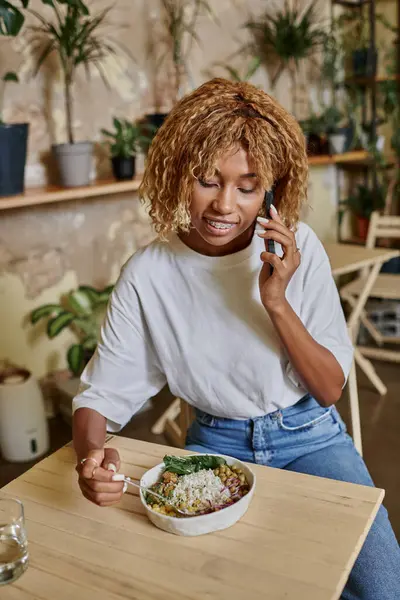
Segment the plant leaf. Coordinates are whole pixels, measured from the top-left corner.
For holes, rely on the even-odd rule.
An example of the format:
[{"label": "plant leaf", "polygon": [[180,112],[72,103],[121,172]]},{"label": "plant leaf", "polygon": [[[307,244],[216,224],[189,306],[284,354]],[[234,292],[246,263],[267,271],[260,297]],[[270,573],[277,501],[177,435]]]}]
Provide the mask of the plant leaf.
[{"label": "plant leaf", "polygon": [[35,75],[38,75],[37,74],[40,69],[42,65],[49,55],[54,49],[54,41],[50,40],[48,44],[45,47],[37,60],[36,66],[35,69]]},{"label": "plant leaf", "polygon": [[55,317],[48,322],[47,329],[47,333],[50,339],[54,338],[56,336],[73,321],[75,320],[75,315],[70,312],[65,311],[61,312]]},{"label": "plant leaf", "polygon": [[74,344],[68,349],[67,356],[67,361],[70,369],[75,376],[79,376],[80,375],[84,365],[84,350],[82,344]]},{"label": "plant leaf", "polygon": [[256,72],[259,68],[261,64],[261,59],[259,56],[255,56],[250,62],[247,69],[246,76],[246,80],[250,79]]},{"label": "plant leaf", "polygon": [[163,460],[166,470],[176,474],[183,475],[197,472],[203,469],[214,469],[227,463],[223,457],[207,455],[181,457],[166,455]]},{"label": "plant leaf", "polygon": [[72,292],[68,296],[68,302],[70,306],[74,312],[77,316],[83,316],[90,315],[92,311],[92,306],[91,297],[87,294],[85,290],[81,288]]},{"label": "plant leaf", "polygon": [[18,83],[19,81],[18,75],[14,72],[8,71],[2,78],[2,80],[5,82],[14,82]]},{"label": "plant leaf", "polygon": [[0,35],[16,37],[20,31],[25,20],[24,16],[20,9],[15,6],[6,0],[1,0],[0,5]]},{"label": "plant leaf", "polygon": [[98,303],[101,304],[107,304],[110,296],[110,293],[108,292],[100,292],[98,296]]},{"label": "plant leaf", "polygon": [[86,285],[83,285],[79,286],[78,291],[80,291],[84,293],[89,299],[92,305],[96,304],[98,300],[99,291],[94,288],[91,286]]},{"label": "plant leaf", "polygon": [[39,307],[33,310],[30,314],[30,323],[34,324],[44,317],[55,316],[59,314],[64,311],[63,307],[58,304],[47,304]]}]

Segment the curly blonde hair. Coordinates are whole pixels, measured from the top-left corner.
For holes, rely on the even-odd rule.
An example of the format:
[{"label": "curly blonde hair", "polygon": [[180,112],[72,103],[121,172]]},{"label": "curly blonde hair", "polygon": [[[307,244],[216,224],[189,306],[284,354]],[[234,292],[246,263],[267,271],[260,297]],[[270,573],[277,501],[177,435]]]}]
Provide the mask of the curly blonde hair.
[{"label": "curly blonde hair", "polygon": [[304,136],[296,120],[268,94],[245,82],[232,82],[218,77],[202,85],[177,103],[157,133],[150,148],[142,184],[139,191],[141,198],[150,204],[149,212],[157,232],[164,239],[170,231],[190,231],[190,208],[194,178],[207,178],[213,176],[218,159],[239,144],[245,148],[262,187],[267,191],[274,185],[274,202],[287,226],[296,227],[301,207],[306,198],[308,169]]}]

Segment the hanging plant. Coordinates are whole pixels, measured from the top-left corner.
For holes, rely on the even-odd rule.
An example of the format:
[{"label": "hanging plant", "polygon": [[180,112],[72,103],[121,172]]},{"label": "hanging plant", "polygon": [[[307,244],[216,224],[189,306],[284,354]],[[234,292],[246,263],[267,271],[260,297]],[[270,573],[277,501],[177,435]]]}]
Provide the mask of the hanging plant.
[{"label": "hanging plant", "polygon": [[271,80],[271,84],[274,88],[285,69],[297,71],[301,61],[310,57],[321,47],[326,38],[326,30],[320,23],[316,8],[317,0],[312,0],[305,9],[300,9],[296,4],[292,8],[287,0],[283,8],[274,12],[267,11],[258,19],[251,20],[244,25],[252,33],[253,40],[251,44],[254,54],[260,56],[267,64],[272,56],[278,62],[277,69]]}]

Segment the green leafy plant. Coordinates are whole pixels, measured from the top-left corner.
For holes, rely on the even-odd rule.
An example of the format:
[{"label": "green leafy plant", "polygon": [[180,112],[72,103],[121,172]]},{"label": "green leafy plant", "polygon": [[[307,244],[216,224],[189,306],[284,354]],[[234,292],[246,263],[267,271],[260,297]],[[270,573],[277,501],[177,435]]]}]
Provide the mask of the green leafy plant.
[{"label": "green leafy plant", "polygon": [[205,14],[214,17],[210,4],[207,0],[160,0],[162,10],[161,17],[163,26],[166,33],[166,40],[167,52],[163,54],[162,61],[169,57],[172,62],[174,70],[174,88],[175,102],[179,98],[184,78],[188,76],[187,62],[194,40],[200,45],[200,39],[196,31],[196,27],[199,17]]},{"label": "green leafy plant", "polygon": [[376,191],[374,191],[364,185],[358,185],[354,193],[350,194],[346,199],[341,202],[342,211],[343,210],[349,209],[355,216],[369,219],[373,211],[380,210],[384,207],[385,199],[385,192],[383,187],[378,187]]},{"label": "green leafy plant", "polygon": [[311,115],[307,119],[300,121],[300,124],[304,133],[319,135],[334,133],[339,128],[343,118],[342,112],[334,106],[325,108],[323,112],[318,115],[312,111]]},{"label": "green leafy plant", "polygon": [[240,82],[249,81],[259,68],[261,64],[261,58],[257,56],[252,58],[251,58],[248,64],[242,72],[230,65],[225,64],[221,63],[216,63],[216,66],[219,66],[227,72],[228,78],[233,81]]},{"label": "green leafy plant", "polygon": [[82,285],[76,290],[72,291],[63,298],[60,304],[45,304],[33,310],[30,315],[30,320],[33,325],[43,319],[47,319],[47,336],[52,339],[61,333],[65,328],[70,327],[78,339],[78,343],[71,345],[67,352],[67,359],[70,370],[74,375],[79,376],[95,350],[98,342],[100,322],[111,293],[113,289],[112,285],[98,291],[90,286]]},{"label": "green leafy plant", "polygon": [[272,55],[278,62],[278,67],[271,81],[272,87],[274,87],[285,69],[296,71],[301,61],[313,55],[316,50],[322,46],[326,36],[325,28],[319,23],[316,7],[317,0],[311,1],[305,10],[296,7],[291,7],[288,1],[286,0],[283,8],[273,13],[267,11],[258,20],[252,19],[244,25],[253,35],[252,45],[254,55],[262,57],[267,63]]},{"label": "green leafy plant", "polygon": [[300,125],[304,134],[307,135],[311,134],[318,135],[322,135],[324,132],[324,124],[321,115],[317,115],[316,113],[312,112],[309,117],[298,122]]},{"label": "green leafy plant", "polygon": [[151,141],[151,132],[147,130],[143,132],[143,128],[139,124],[133,123],[125,119],[119,119],[115,117],[113,119],[114,130],[116,131],[112,132],[106,129],[101,129],[101,133],[112,140],[108,142],[110,147],[110,152],[112,157],[130,158],[136,155],[139,150],[148,146]]},{"label": "green leafy plant", "polygon": [[35,72],[36,75],[48,57],[53,53],[58,54],[63,75],[64,91],[64,99],[69,143],[74,143],[73,126],[73,101],[72,92],[78,68],[83,66],[89,76],[91,65],[97,70],[105,85],[109,87],[103,64],[108,55],[116,55],[121,48],[120,44],[111,38],[101,29],[106,23],[106,19],[112,7],[106,8],[96,15],[91,15],[88,6],[81,0],[41,0],[43,4],[51,8],[54,14],[54,19],[49,19],[34,10],[29,9],[39,22],[39,25],[29,27],[32,34],[30,42],[33,50],[40,50]]},{"label": "green leafy plant", "polygon": [[7,0],[0,0],[0,36],[9,36],[14,37],[18,35],[25,21],[25,16],[21,9],[22,8],[27,8],[29,4],[29,0],[20,0],[16,2],[12,2]]},{"label": "green leafy plant", "polygon": [[166,471],[168,471],[180,475],[184,475],[197,472],[203,469],[214,469],[226,464],[225,458],[212,455],[205,455],[182,457],[166,455],[163,460]]},{"label": "green leafy plant", "polygon": [[[0,0],[0,36],[11,37],[16,37],[19,33],[25,21],[25,16],[21,9],[22,8],[27,8],[29,4],[29,0],[21,0],[16,4],[7,0]],[[0,124],[3,123],[2,115],[3,111],[4,98],[7,84],[11,82],[19,83],[18,75],[13,71],[8,71],[1,77],[0,100]]]},{"label": "green leafy plant", "polygon": [[349,55],[355,50],[362,48],[368,48],[370,45],[370,34],[369,21],[367,11],[362,8],[361,10],[351,10],[345,11],[334,21],[341,34],[341,39],[345,54]]}]

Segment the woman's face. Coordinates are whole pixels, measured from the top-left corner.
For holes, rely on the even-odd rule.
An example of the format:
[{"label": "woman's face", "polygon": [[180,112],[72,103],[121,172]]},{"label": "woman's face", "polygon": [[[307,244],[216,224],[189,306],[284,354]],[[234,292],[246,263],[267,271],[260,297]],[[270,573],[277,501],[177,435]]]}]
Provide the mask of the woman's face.
[{"label": "woman's face", "polygon": [[194,184],[192,200],[190,210],[192,230],[184,238],[185,242],[192,248],[201,253],[209,255],[220,255],[232,253],[246,247],[252,238],[255,221],[260,210],[264,196],[264,191],[260,186],[257,176],[249,162],[247,153],[241,146],[222,157],[217,163],[214,176],[206,180],[196,179]]}]

